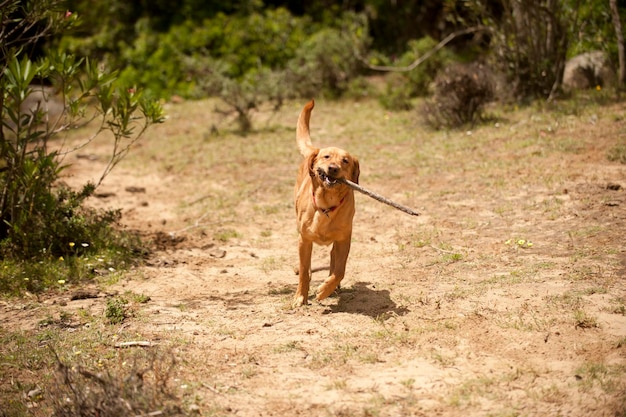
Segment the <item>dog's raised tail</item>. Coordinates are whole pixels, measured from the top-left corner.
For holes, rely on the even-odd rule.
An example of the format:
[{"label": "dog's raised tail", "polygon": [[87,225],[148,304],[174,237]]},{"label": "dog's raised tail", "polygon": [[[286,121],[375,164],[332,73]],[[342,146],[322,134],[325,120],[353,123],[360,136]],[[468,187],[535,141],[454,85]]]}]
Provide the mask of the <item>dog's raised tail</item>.
[{"label": "dog's raised tail", "polygon": [[299,149],[301,154],[306,157],[314,150],[311,140],[310,135],[309,125],[311,113],[315,104],[313,99],[305,105],[300,114],[298,119],[296,136]]}]

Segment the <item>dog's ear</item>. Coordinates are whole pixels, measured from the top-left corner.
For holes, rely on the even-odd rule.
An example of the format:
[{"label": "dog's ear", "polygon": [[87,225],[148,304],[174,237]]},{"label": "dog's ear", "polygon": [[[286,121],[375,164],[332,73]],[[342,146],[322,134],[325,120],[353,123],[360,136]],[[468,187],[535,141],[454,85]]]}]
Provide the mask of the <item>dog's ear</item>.
[{"label": "dog's ear", "polygon": [[359,184],[360,168],[358,159],[353,157],[352,177],[350,180],[356,184]]},{"label": "dog's ear", "polygon": [[315,172],[314,167],[319,151],[319,149],[315,149],[315,150],[311,152],[307,158],[307,165],[309,172],[309,176],[314,177],[315,176]]}]

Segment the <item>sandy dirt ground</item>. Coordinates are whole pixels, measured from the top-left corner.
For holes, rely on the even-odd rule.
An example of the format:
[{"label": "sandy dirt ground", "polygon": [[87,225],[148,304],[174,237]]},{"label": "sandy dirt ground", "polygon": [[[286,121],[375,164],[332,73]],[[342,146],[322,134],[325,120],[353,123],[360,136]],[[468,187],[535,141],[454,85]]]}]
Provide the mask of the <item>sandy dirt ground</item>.
[{"label": "sandy dirt ground", "polygon": [[[105,180],[91,204],[122,209],[124,226],[141,233],[153,249],[147,259],[112,285],[97,285],[102,293],[129,292],[150,296],[118,329],[119,340],[144,340],[172,350],[180,360],[176,386],[187,406],[205,416],[623,416],[626,410],[626,165],[606,160],[607,150],[626,136],[625,106],[620,104],[583,110],[574,116],[527,110],[472,131],[432,133],[420,126],[413,113],[388,114],[374,102],[338,103],[318,101],[311,123],[314,144],[342,146],[361,159],[361,185],[423,213],[417,219],[358,194],[352,249],[341,291],[326,300],[295,309],[290,306],[297,282],[297,234],[291,193],[299,157],[295,143],[295,123],[301,103],[292,103],[267,122],[256,121],[259,130],[242,138],[227,132],[228,126],[211,117],[211,102],[168,104],[169,121],[151,130],[139,147]],[[103,145],[72,156],[65,181],[77,185],[102,173],[107,148]],[[19,310],[19,301],[8,300],[1,311],[7,322],[25,329],[37,326],[37,309]],[[100,317],[106,297],[62,303],[65,310],[84,309]],[[314,268],[328,266],[328,248],[314,248]],[[72,292],[46,296],[47,313]],[[328,271],[314,272],[312,289],[323,281]]]}]

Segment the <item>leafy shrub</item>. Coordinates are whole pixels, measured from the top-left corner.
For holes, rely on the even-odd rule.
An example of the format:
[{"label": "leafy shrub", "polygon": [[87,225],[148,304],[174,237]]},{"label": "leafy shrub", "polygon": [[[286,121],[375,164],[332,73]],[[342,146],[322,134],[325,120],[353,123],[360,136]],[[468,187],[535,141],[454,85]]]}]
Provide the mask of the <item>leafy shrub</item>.
[{"label": "leafy shrub", "polygon": [[449,67],[435,79],[435,91],[432,99],[426,102],[424,106],[424,116],[428,124],[436,128],[447,127],[457,127],[478,122],[483,116],[482,112],[486,104],[494,98],[495,85],[492,72],[483,64],[476,63],[472,64],[457,64]]},{"label": "leafy shrub", "polygon": [[[164,121],[162,110],[158,102],[144,99],[134,88],[115,87],[116,73],[103,71],[89,61],[51,50],[48,55],[35,62],[24,55],[25,46],[38,37],[28,32],[20,43],[8,48],[5,41],[1,46],[3,75],[0,79],[0,112],[2,124],[0,130],[0,256],[5,267],[0,270],[0,289],[15,292],[24,287],[34,290],[44,289],[52,283],[51,278],[60,276],[59,267],[63,264],[66,276],[58,279],[63,283],[70,279],[81,278],[87,268],[76,268],[75,259],[87,253],[105,252],[112,248],[119,249],[125,244],[115,244],[116,234],[111,227],[120,216],[115,212],[96,212],[82,208],[83,204],[108,174],[127,154],[150,125]],[[87,145],[104,131],[112,137],[113,152],[97,184],[86,184],[77,192],[56,184],[63,169],[62,160],[68,154]],[[58,13],[56,0],[42,0],[47,12],[41,15],[38,9],[23,9],[24,15],[9,16],[0,14],[2,28],[0,38],[7,27],[30,31],[32,27],[42,27],[43,31],[65,26],[54,24],[55,20],[72,19],[64,13]],[[63,149],[54,139],[62,137],[72,126],[97,121],[101,122],[94,134],[74,149]],[[50,80],[59,95],[54,97],[37,84]],[[35,263],[43,268],[35,272],[33,267]],[[55,116],[48,110],[55,107]]]},{"label": "leafy shrub", "polygon": [[125,82],[133,82],[150,90],[154,95],[164,97],[174,94],[195,98],[207,95],[216,95],[222,98],[229,107],[227,113],[236,113],[241,132],[249,129],[251,112],[267,101],[277,109],[285,98],[297,96],[313,97],[322,94],[338,97],[351,88],[351,81],[359,74],[360,66],[354,51],[365,49],[369,44],[367,20],[363,15],[345,13],[333,26],[320,29],[307,18],[293,16],[285,9],[279,8],[243,15],[231,15],[218,14],[200,24],[190,21],[171,27],[167,33],[157,34],[150,31],[147,22],[137,22],[138,35],[132,46],[124,51],[124,61],[127,65],[119,78]]},{"label": "leafy shrub", "polygon": [[293,48],[293,58],[287,62],[282,60],[288,57],[288,53],[270,60],[262,54],[263,61],[251,66],[241,75],[233,73],[233,65],[228,56],[201,55],[187,57],[184,61],[184,68],[194,79],[199,90],[205,95],[220,97],[228,107],[217,110],[225,115],[235,114],[240,132],[244,133],[252,128],[252,114],[268,103],[275,110],[279,109],[285,99],[296,97],[317,97],[324,93],[336,97],[348,91],[356,95],[359,88],[364,88],[364,84],[355,84],[359,69],[359,65],[354,53],[354,48],[364,48],[367,41],[364,19],[357,15],[350,15],[341,21],[343,25],[338,28],[328,28],[320,30],[310,37],[298,48],[296,42],[289,42],[289,48]]},{"label": "leafy shrub", "polygon": [[139,20],[136,25],[137,35],[133,44],[121,51],[125,64],[119,76],[120,83],[127,85],[137,85],[149,91],[152,96],[159,97],[168,97],[172,94],[179,94],[188,97],[193,91],[193,83],[181,69],[183,58],[184,45],[188,42],[189,34],[185,27],[174,28],[170,33],[164,34],[152,32],[147,24],[147,20]]},{"label": "leafy shrub", "polygon": [[[5,168],[0,173],[0,186],[2,190],[1,209],[0,238],[3,242],[4,255],[17,254],[26,259],[37,256],[42,251],[58,256],[64,254],[66,242],[78,240],[89,241],[85,217],[80,215],[80,208],[85,199],[90,196],[106,176],[125,155],[151,124],[163,122],[162,111],[158,103],[141,100],[141,95],[133,90],[115,90],[112,85],[116,74],[104,74],[88,62],[65,55],[59,55],[34,64],[28,59],[10,61],[0,86],[6,97],[6,105],[2,107],[3,121],[2,157]],[[95,136],[106,131],[112,134],[115,145],[108,164],[97,184],[87,184],[77,193],[62,187],[55,188],[55,183],[63,169],[60,161],[70,150],[50,150],[50,141],[71,126],[84,118],[90,101],[94,99],[98,102],[94,117],[101,116],[101,125]],[[28,96],[33,93],[31,83],[37,77],[58,80],[65,101],[56,104],[62,107],[63,116],[52,126],[44,122],[47,114],[39,109],[32,110],[23,106]],[[109,213],[96,219],[102,223],[110,223],[116,218]],[[76,86],[78,91],[77,95],[72,94]],[[138,119],[136,113],[142,113]]]},{"label": "leafy shrub", "polygon": [[358,76],[361,66],[356,56],[368,47],[370,40],[368,36],[367,19],[362,15],[347,13],[342,16],[339,27],[323,28],[312,35],[296,50],[296,55],[288,64],[287,78],[286,82],[299,97],[313,97],[325,93],[332,97],[339,97],[349,89],[351,81]]},{"label": "leafy shrub", "polygon": [[[411,98],[430,95],[431,91],[431,86],[437,74],[441,72],[448,65],[459,58],[453,53],[443,48],[412,70],[393,73],[388,75],[385,90],[379,97],[379,101],[384,108],[391,110],[407,110],[412,108]],[[409,41],[406,52],[396,61],[391,64],[397,68],[407,67],[425,54],[433,49],[438,43],[429,36],[421,39]]]},{"label": "leafy shrub", "polygon": [[[430,92],[430,87],[437,75],[447,66],[459,59],[450,49],[443,48],[431,56],[413,70],[408,72],[402,73],[407,80],[407,86],[412,96],[427,96]],[[436,47],[437,41],[429,37],[422,38],[422,39],[409,41],[406,52],[401,56],[396,65],[401,66],[407,66]]]},{"label": "leafy shrub", "polygon": [[240,133],[245,134],[252,129],[252,118],[254,111],[258,110],[265,104],[271,104],[274,109],[279,109],[282,105],[283,101],[290,93],[284,82],[283,72],[275,71],[264,68],[254,71],[250,71],[240,79],[229,78],[225,73],[225,64],[221,61],[208,58],[188,60],[187,67],[194,73],[197,80],[197,88],[207,95],[220,97],[228,108],[216,108],[216,111],[227,117],[234,114]]},{"label": "leafy shrub", "polygon": [[385,90],[378,96],[378,100],[382,107],[388,110],[395,111],[409,110],[409,109],[413,108],[412,99],[414,96],[411,92],[411,88],[406,77],[396,73],[393,73],[386,76]]},{"label": "leafy shrub", "polygon": [[[119,77],[123,82],[136,84],[150,90],[156,96],[167,97],[173,94],[179,94],[188,97],[194,97],[205,92],[202,80],[198,80],[198,67],[206,66],[206,60],[216,61],[220,63],[220,76],[239,81],[249,72],[264,69],[274,70],[284,68],[288,61],[296,55],[296,49],[314,28],[307,19],[292,16],[285,8],[252,13],[248,15],[227,15],[220,13],[210,19],[206,19],[200,24],[190,20],[170,28],[168,32],[159,34],[152,31],[147,20],[140,20],[136,26],[137,36],[133,44],[123,52],[126,67]],[[200,61],[196,64],[190,64],[196,60]]]},{"label": "leafy shrub", "polygon": [[377,96],[377,92],[375,87],[366,77],[362,76],[358,76],[349,81],[346,91],[343,93],[343,97],[354,100],[358,101],[363,99]]}]

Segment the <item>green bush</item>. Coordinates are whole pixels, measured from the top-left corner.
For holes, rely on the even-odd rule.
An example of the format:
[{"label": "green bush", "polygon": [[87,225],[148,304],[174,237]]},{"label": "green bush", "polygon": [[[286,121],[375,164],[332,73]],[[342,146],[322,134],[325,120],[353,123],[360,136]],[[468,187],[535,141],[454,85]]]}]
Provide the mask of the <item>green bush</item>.
[{"label": "green bush", "polygon": [[358,59],[358,55],[363,55],[363,51],[368,48],[370,41],[368,34],[367,20],[365,16],[346,12],[339,21],[338,27],[323,28],[312,35],[299,47],[294,58],[288,64],[286,84],[300,97],[316,97],[323,93],[333,97],[339,97],[349,89],[352,81],[361,73],[361,65]]},{"label": "green bush", "polygon": [[136,84],[150,90],[155,96],[167,97],[173,94],[179,94],[188,97],[195,97],[204,93],[204,87],[198,84],[198,69],[205,65],[207,60],[220,62],[220,76],[240,81],[248,72],[263,69],[277,70],[283,68],[296,54],[296,49],[309,34],[313,27],[307,19],[292,16],[286,9],[278,8],[244,16],[238,15],[229,16],[221,13],[199,24],[190,20],[170,28],[168,32],[159,34],[151,30],[146,19],[136,24],[137,36],[135,42],[123,51],[125,67],[119,78],[124,82]]},{"label": "green bush", "polygon": [[245,134],[252,129],[252,117],[254,112],[258,110],[265,104],[271,104],[274,109],[278,109],[282,106],[283,100],[291,94],[284,81],[283,71],[275,71],[265,68],[250,71],[238,79],[230,78],[227,74],[226,64],[222,61],[206,57],[194,59],[188,59],[185,66],[193,73],[197,83],[197,88],[202,94],[221,98],[226,107],[218,106],[215,111],[225,116],[235,115],[235,119],[240,133]]},{"label": "green bush", "polygon": [[[46,57],[34,62],[25,56],[26,46],[36,38],[30,32],[11,48],[8,42],[1,42],[3,75],[0,79],[0,112],[2,123],[0,131],[0,256],[4,267],[0,269],[0,291],[18,292],[23,288],[35,291],[83,278],[90,265],[79,261],[90,254],[103,254],[112,249],[127,248],[109,268],[120,266],[135,248],[126,237],[116,242],[119,235],[111,228],[120,215],[114,211],[94,212],[83,207],[84,202],[150,126],[163,121],[162,110],[158,102],[144,99],[141,93],[133,88],[115,87],[116,73],[104,71],[91,62],[63,53],[49,51]],[[64,167],[61,162],[67,154],[86,145],[103,132],[111,134],[113,151],[99,181],[95,184],[85,184],[78,192],[58,185],[57,181]],[[24,15],[2,15],[0,37],[11,24],[28,31],[29,26],[20,24],[22,20],[41,24],[43,36],[51,28],[60,28],[54,21],[72,19],[64,13],[39,13],[38,9],[22,9]],[[94,134],[74,149],[64,149],[52,140],[62,137],[72,126],[98,121],[99,125]],[[56,0],[41,0],[45,10],[54,11],[58,4]],[[54,86],[50,89],[35,86],[48,79]]]},{"label": "green bush", "polygon": [[[227,115],[235,113],[240,132],[244,133],[251,129],[253,112],[260,109],[264,104],[270,104],[273,109],[278,109],[286,98],[303,97],[318,97],[324,93],[335,98],[349,91],[356,96],[359,84],[354,82],[359,73],[359,64],[355,54],[355,48],[365,49],[367,41],[365,21],[362,16],[351,14],[341,20],[341,27],[323,29],[313,34],[300,47],[294,39],[286,44],[289,54],[261,54],[263,61],[249,67],[241,74],[233,73],[233,63],[229,57],[221,54],[188,56],[184,61],[184,68],[194,79],[198,89],[205,95],[220,97],[228,108],[217,110]],[[258,51],[248,51],[259,60]],[[290,55],[294,55],[289,61],[285,61]],[[292,38],[285,36],[285,41]]]},{"label": "green bush", "polygon": [[[379,100],[383,107],[390,110],[406,110],[412,107],[411,98],[430,95],[432,91],[431,85],[434,81],[436,75],[443,71],[446,66],[460,59],[453,52],[444,48],[435,53],[411,71],[391,73],[387,78],[385,91],[380,95]],[[396,67],[407,67],[433,49],[438,43],[429,36],[421,39],[409,41],[406,52],[396,61],[391,64]]]},{"label": "green bush", "polygon": [[[361,52],[369,46],[367,20],[364,15],[346,13],[331,26],[321,27],[312,23],[309,18],[292,16],[286,9],[278,8],[252,12],[246,15],[227,15],[220,13],[200,23],[190,20],[171,27],[164,33],[153,32],[148,19],[139,19],[135,25],[136,37],[130,46],[121,46],[124,68],[120,75],[121,82],[135,84],[149,90],[153,96],[166,98],[174,94],[196,99],[208,94],[221,96],[242,117],[238,118],[242,130],[249,119],[247,106],[251,96],[257,96],[252,108],[264,101],[281,102],[285,97],[326,95],[338,97],[355,85],[350,83],[361,71],[356,52]],[[68,37],[62,44],[77,49],[81,42]],[[282,87],[280,91],[267,91],[278,86]],[[243,106],[233,102],[247,102]],[[263,86],[269,82],[270,88]]]},{"label": "green bush", "polygon": [[409,110],[413,107],[412,98],[414,98],[414,94],[411,94],[411,87],[409,82],[406,77],[396,73],[386,75],[385,90],[379,95],[378,100],[382,107],[388,110],[395,111]]},{"label": "green bush", "polygon": [[[428,96],[431,92],[431,85],[438,74],[444,70],[447,66],[461,59],[449,49],[443,48],[431,56],[413,70],[402,74],[406,77],[408,90],[412,96]],[[409,41],[406,52],[402,55],[397,64],[399,66],[407,66],[436,47],[438,42],[428,36],[422,39]]]}]

